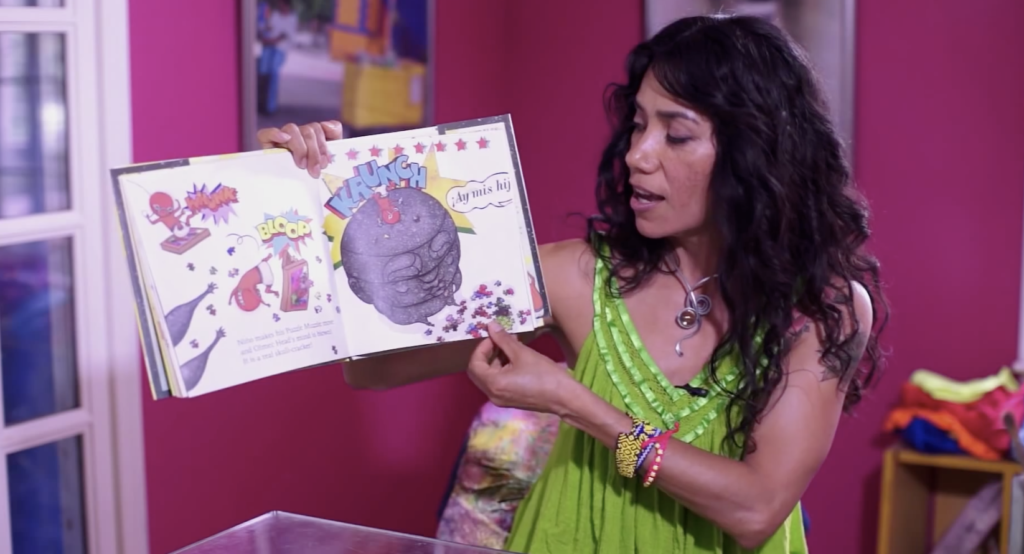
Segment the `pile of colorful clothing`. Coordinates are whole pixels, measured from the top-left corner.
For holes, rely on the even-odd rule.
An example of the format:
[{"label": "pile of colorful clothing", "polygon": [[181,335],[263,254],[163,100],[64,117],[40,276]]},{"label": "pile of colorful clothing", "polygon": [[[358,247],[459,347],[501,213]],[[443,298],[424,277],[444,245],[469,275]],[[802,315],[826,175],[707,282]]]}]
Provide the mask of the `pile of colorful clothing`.
[{"label": "pile of colorful clothing", "polygon": [[1003,415],[1009,413],[1019,430],[1024,419],[1024,389],[1011,369],[1005,367],[993,375],[968,381],[957,381],[927,370],[916,370],[902,387],[898,406],[891,410],[883,425],[887,432],[898,432],[905,443],[916,450],[927,453],[964,454],[987,460],[999,460],[1012,456],[1011,439]]}]

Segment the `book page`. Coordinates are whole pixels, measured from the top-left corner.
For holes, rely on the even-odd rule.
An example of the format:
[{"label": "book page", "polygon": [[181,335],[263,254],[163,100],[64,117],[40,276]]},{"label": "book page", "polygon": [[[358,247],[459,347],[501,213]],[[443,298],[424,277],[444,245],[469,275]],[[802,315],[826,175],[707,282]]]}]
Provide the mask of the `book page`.
[{"label": "book page", "polygon": [[[435,133],[446,136],[461,134],[497,133],[505,135],[518,187],[518,197],[515,202],[515,207],[519,211],[521,240],[520,245],[524,259],[526,278],[529,284],[532,302],[534,309],[532,316],[537,326],[542,326],[551,313],[542,273],[526,188],[523,179],[510,114],[442,124],[431,128],[399,131],[375,136],[376,142],[382,144],[396,144],[427,134]],[[340,151],[347,150],[339,147]]]},{"label": "book page", "polygon": [[463,133],[495,132],[504,134],[510,147],[510,152],[518,186],[516,206],[519,212],[521,237],[520,246],[524,257],[526,276],[529,283],[534,309],[533,316],[538,327],[544,325],[544,318],[549,317],[551,313],[541,269],[535,234],[525,185],[523,178],[510,115],[506,115],[462,122],[441,126],[442,130],[448,135]]},{"label": "book page", "polygon": [[121,174],[119,180],[126,216],[131,225],[134,248],[149,285],[149,302],[185,394],[194,396],[291,370],[323,364],[345,355],[345,345],[330,267],[328,243],[322,232],[322,212],[316,197],[316,181],[295,166],[290,154],[228,156],[173,168]]},{"label": "book page", "polygon": [[352,356],[486,336],[485,324],[493,318],[513,333],[535,329],[534,308],[523,254],[522,213],[518,208],[519,186],[508,139],[497,128],[477,132],[449,136],[435,132],[382,135],[329,143],[337,165],[324,173],[321,200],[325,210],[324,225],[331,242],[331,259]]}]

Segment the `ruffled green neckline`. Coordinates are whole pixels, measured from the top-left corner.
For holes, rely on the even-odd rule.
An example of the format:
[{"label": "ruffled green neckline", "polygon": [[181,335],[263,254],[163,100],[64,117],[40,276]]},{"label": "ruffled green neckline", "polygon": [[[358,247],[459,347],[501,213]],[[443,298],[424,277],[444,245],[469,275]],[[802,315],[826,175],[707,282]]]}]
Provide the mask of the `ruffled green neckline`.
[{"label": "ruffled green neckline", "polygon": [[608,293],[608,281],[613,278],[605,263],[599,256],[596,262],[594,289],[594,337],[611,379],[627,407],[633,414],[653,422],[659,420],[667,428],[699,411],[703,411],[701,421],[693,425],[681,425],[680,439],[689,442],[704,431],[717,416],[720,409],[702,410],[710,401],[723,399],[724,393],[719,387],[728,387],[740,374],[732,351],[718,365],[718,386],[709,382],[710,367],[706,362],[689,385],[709,390],[707,396],[694,396],[672,384],[655,362],[644,344],[621,296]]}]

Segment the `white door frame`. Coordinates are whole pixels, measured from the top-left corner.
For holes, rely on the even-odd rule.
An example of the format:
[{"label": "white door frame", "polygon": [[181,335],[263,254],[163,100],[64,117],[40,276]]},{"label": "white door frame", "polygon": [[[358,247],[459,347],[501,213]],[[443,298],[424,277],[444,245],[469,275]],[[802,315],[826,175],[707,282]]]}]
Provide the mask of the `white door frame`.
[{"label": "white door frame", "polygon": [[0,552],[10,552],[11,539],[6,466],[6,453],[77,435],[81,436],[86,541],[90,554],[135,554],[149,552],[143,433],[141,361],[135,312],[128,273],[116,218],[109,169],[132,162],[128,19],[128,0],[64,0],[64,8],[0,8],[0,31],[64,33],[68,114],[69,183],[72,207],[67,211],[0,220],[0,243],[7,244],[65,236],[71,236],[75,292],[75,326],[80,407],[0,429]]},{"label": "white door frame", "polygon": [[115,457],[119,550],[120,554],[149,553],[145,460],[144,428],[142,402],[142,369],[134,296],[124,292],[132,289],[117,217],[109,168],[127,165],[133,161],[128,0],[94,0],[99,3],[93,11],[97,30],[103,138],[102,171],[104,218],[107,223],[106,250],[109,351],[111,358],[112,419]]}]

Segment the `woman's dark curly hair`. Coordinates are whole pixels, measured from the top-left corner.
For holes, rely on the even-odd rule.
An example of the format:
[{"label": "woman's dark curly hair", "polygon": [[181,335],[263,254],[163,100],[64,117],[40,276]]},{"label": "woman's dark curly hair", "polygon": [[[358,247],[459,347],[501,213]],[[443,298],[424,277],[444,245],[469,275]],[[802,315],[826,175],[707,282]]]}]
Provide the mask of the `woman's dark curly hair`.
[{"label": "woman's dark curly hair", "polygon": [[[802,51],[776,26],[757,17],[714,17],[681,18],[631,51],[627,63],[628,81],[611,87],[606,104],[615,132],[600,161],[597,188],[598,213],[588,223],[590,248],[610,266],[615,279],[609,281],[613,294],[624,294],[642,285],[654,272],[664,271],[663,259],[673,251],[669,239],[650,239],[639,234],[629,202],[632,192],[625,160],[634,128],[635,97],[648,70],[669,93],[710,119],[717,154],[711,175],[709,216],[723,240],[718,270],[721,293],[729,315],[729,327],[710,360],[711,376],[719,384],[716,368],[733,346],[738,350],[742,374],[729,402],[727,439],[748,453],[756,447],[750,437],[774,390],[785,379],[782,364],[794,341],[797,312],[822,326],[822,359],[830,377],[841,379],[847,411],[858,402],[881,368],[878,336],[888,316],[880,286],[878,262],[863,249],[869,235],[867,206],[854,188],[842,145],[830,120],[820,87]],[[873,329],[851,331],[853,304],[853,281],[863,283],[872,298]],[[610,247],[607,255],[597,245],[602,242]]]}]

